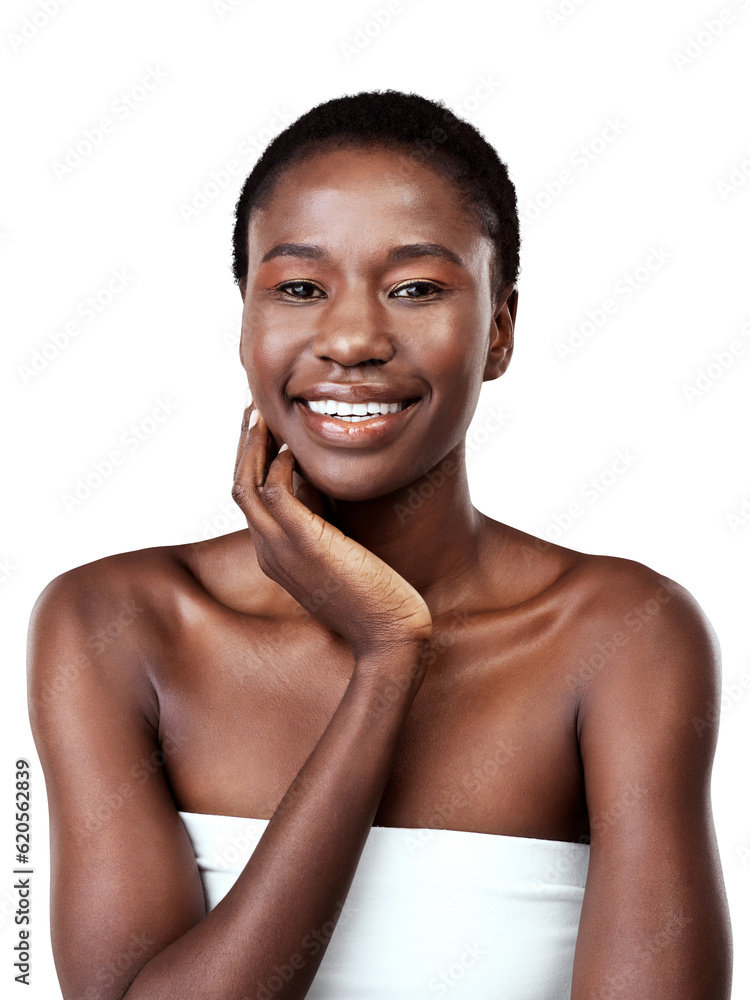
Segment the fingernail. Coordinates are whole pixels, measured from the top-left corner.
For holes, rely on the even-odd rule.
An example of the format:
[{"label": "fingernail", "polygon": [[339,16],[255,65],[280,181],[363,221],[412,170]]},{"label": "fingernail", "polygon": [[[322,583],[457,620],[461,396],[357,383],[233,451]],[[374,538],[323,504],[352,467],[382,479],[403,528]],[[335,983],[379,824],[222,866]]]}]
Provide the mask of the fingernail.
[{"label": "fingernail", "polygon": [[283,443],[279,449],[278,455],[279,454],[284,451],[288,450],[288,446],[289,447],[287,443]]},{"label": "fingernail", "polygon": [[252,396],[250,388],[246,384],[244,391],[244,408],[247,408],[252,402]]},{"label": "fingernail", "polygon": [[252,412],[249,419],[248,428],[249,429],[253,428],[257,422],[259,416],[259,412],[256,407]]}]

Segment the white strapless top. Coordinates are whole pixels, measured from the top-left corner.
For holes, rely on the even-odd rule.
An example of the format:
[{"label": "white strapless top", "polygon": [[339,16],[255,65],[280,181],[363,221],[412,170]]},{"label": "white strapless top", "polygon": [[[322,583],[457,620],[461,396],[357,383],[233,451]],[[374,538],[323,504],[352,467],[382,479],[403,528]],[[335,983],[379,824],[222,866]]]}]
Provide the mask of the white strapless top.
[{"label": "white strapless top", "polygon": [[[450,830],[416,829],[372,826],[339,918],[307,998],[311,1000],[427,1000],[442,996],[457,1000],[570,1000],[573,959],[589,861],[589,846],[585,844]],[[209,911],[227,894],[243,869],[270,820],[179,811],[195,852]],[[303,940],[300,954],[314,955],[321,947],[312,936]]]}]

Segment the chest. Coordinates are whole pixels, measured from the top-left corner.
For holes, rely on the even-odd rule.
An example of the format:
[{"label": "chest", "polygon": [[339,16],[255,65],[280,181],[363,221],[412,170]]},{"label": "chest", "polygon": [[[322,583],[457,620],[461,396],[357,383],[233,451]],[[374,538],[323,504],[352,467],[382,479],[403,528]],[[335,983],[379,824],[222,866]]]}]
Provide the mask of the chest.
[{"label": "chest", "polygon": [[[375,818],[375,825],[456,829],[558,840],[577,840],[586,830],[585,797],[573,721],[570,691],[555,630],[507,620],[477,622],[456,618],[436,629],[428,672],[405,721],[390,775]],[[170,653],[159,672],[160,733],[165,754],[165,767],[178,810],[268,819],[323,734],[345,692],[354,664],[351,654],[315,623],[261,619],[239,622],[229,616],[195,632]]]}]

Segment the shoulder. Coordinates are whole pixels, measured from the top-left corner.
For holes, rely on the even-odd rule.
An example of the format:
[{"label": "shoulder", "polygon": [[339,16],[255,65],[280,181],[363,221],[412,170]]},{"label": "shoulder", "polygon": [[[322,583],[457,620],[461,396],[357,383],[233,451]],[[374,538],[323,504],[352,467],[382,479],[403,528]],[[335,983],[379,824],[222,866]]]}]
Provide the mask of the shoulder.
[{"label": "shoulder", "polygon": [[676,581],[637,561],[626,558],[578,553],[580,557],[572,565],[569,574],[575,582],[580,611],[585,614],[590,622],[592,633],[604,630],[617,640],[617,645],[632,645],[637,636],[642,641],[654,640],[666,630],[701,632],[715,640],[712,626],[696,599],[687,589]]},{"label": "shoulder", "polygon": [[623,651],[616,659],[621,665],[628,662],[634,665],[650,659],[651,667],[660,666],[664,671],[681,664],[686,667],[689,662],[716,665],[719,658],[718,640],[709,619],[692,593],[678,582],[635,560],[605,556],[587,556],[576,568],[580,578],[579,594],[590,625],[591,635],[615,648]]},{"label": "shoulder", "polygon": [[703,713],[720,686],[720,651],[717,636],[705,612],[691,592],[675,580],[638,561],[620,557],[585,553],[552,545],[543,555],[560,569],[548,593],[556,595],[555,604],[566,639],[564,661],[566,687],[576,695],[579,734],[583,722],[607,716],[620,698],[643,704],[649,702],[652,711],[660,704],[663,711]]},{"label": "shoulder", "polygon": [[549,596],[563,603],[565,612],[572,618],[585,615],[594,626],[613,628],[618,624],[630,629],[635,619],[645,622],[657,608],[674,602],[673,607],[692,603],[697,608],[689,593],[676,582],[635,560],[621,557],[589,553],[558,544],[486,518],[490,525],[493,562],[511,576],[518,591],[517,601]]},{"label": "shoulder", "polygon": [[29,690],[29,710],[33,721],[38,713],[53,705],[61,710],[67,698],[75,698],[80,691],[105,683],[124,693],[135,693],[151,717],[154,713],[148,677],[149,662],[166,635],[172,634],[185,614],[184,597],[191,587],[191,575],[180,556],[179,547],[165,546],[115,554],[70,569],[53,578],[40,593],[31,612],[29,627],[27,670]]},{"label": "shoulder", "polygon": [[578,568],[585,582],[581,589],[586,633],[585,655],[578,660],[572,678],[578,694],[577,726],[582,755],[586,764],[617,746],[634,759],[642,753],[670,751],[677,756],[685,753],[694,757],[696,765],[708,770],[714,753],[717,733],[710,707],[719,699],[721,679],[720,649],[717,636],[705,612],[691,592],[676,581],[634,560],[596,556]]},{"label": "shoulder", "polygon": [[[53,625],[57,630],[86,629],[92,647],[105,638],[108,631],[114,631],[116,622],[140,620],[146,626],[150,615],[160,612],[164,615],[174,612],[178,590],[187,584],[189,573],[177,546],[162,546],[110,555],[70,569],[53,578],[38,596],[31,615],[32,634],[45,625]],[[100,633],[98,641],[94,633]]]}]

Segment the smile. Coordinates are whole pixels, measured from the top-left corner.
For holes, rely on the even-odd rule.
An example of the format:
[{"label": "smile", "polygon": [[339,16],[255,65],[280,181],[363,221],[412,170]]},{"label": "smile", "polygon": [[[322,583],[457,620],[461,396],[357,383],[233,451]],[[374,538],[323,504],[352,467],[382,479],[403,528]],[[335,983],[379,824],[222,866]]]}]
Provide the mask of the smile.
[{"label": "smile", "polygon": [[409,405],[409,401],[380,402],[370,401],[351,403],[339,401],[332,399],[308,400],[301,399],[300,401],[315,413],[329,415],[350,422],[366,421],[381,415],[398,412]]},{"label": "smile", "polygon": [[362,446],[372,443],[384,443],[396,437],[418,409],[422,397],[390,402],[366,401],[352,403],[329,399],[307,400],[299,397],[294,401],[305,426],[314,438],[322,442],[347,446]]}]

